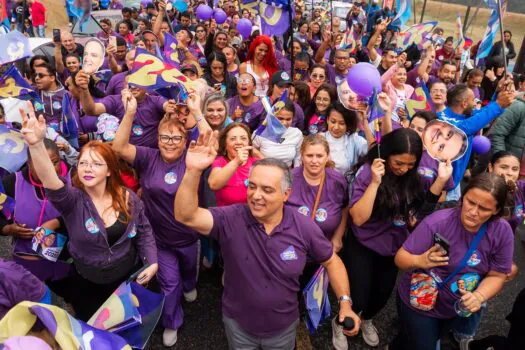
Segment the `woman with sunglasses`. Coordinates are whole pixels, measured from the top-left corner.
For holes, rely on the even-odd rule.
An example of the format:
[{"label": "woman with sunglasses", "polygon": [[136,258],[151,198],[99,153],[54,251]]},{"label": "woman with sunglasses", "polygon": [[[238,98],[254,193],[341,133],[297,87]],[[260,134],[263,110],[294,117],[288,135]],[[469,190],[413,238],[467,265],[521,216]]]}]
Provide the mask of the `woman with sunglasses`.
[{"label": "woman with sunglasses", "polygon": [[187,302],[194,302],[197,297],[196,287],[199,256],[199,237],[197,232],[176,221],[173,216],[173,205],[175,196],[185,171],[185,155],[187,139],[185,124],[189,127],[196,125],[201,133],[209,128],[200,111],[200,98],[192,93],[188,98],[186,106],[179,104],[177,114],[166,114],[159,124],[158,131],[158,149],[136,146],[129,143],[129,138],[136,109],[136,99],[128,93],[124,92],[124,98],[128,97],[127,110],[114,139],[112,149],[137,171],[143,191],[142,199],[145,204],[145,214],[151,221],[157,247],[159,266],[157,277],[162,291],[167,297],[163,310],[162,322],[164,327],[163,340],[165,346],[173,346],[177,340],[177,331],[183,323],[182,295]]},{"label": "woman with sunglasses", "polygon": [[49,201],[63,218],[68,234],[68,250],[73,260],[70,275],[53,286],[54,291],[72,304],[77,318],[86,322],[108,298],[121,283],[125,281],[143,264],[147,267],[137,276],[137,282],[146,285],[157,272],[157,251],[150,224],[145,215],[145,209],[137,195],[124,187],[119,172],[118,158],[109,145],[98,141],[90,142],[82,148],[79,158],[78,171],[73,177],[72,184],[58,176],[44,145],[46,125],[42,115],[37,119],[29,102],[30,113],[21,110],[23,125],[22,133],[30,152],[35,172],[39,178]]},{"label": "woman with sunglasses", "polygon": [[195,28],[195,33],[194,40],[190,47],[196,53],[196,57],[199,64],[202,68],[206,68],[207,64],[205,53],[205,49],[207,36],[207,32],[206,27],[202,24],[198,24]]},{"label": "woman with sunglasses", "polygon": [[313,97],[319,87],[327,82],[328,72],[325,66],[320,64],[314,64],[311,69],[310,74],[310,80],[308,84],[310,88],[310,93],[312,97]]}]

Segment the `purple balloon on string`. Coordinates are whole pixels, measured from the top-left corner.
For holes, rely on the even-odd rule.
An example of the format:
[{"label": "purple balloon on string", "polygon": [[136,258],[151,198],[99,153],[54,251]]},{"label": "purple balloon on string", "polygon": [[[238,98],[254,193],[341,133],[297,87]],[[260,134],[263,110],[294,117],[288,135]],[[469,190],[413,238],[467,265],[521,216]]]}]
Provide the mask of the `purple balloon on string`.
[{"label": "purple balloon on string", "polygon": [[227,14],[221,9],[219,8],[214,10],[213,16],[217,24],[223,24],[227,19]]},{"label": "purple balloon on string", "polygon": [[353,66],[349,71],[347,75],[347,81],[350,89],[360,96],[365,97],[369,97],[373,95],[374,89],[379,92],[382,90],[381,79],[379,72],[374,65],[365,62],[361,62]]},{"label": "purple balloon on string", "polygon": [[251,34],[252,28],[252,22],[249,20],[245,18],[243,18],[239,20],[237,24],[237,29],[244,39],[248,38]]},{"label": "purple balloon on string", "polygon": [[213,13],[213,9],[207,5],[202,4],[197,7],[196,12],[197,18],[204,21],[208,20],[212,17]]},{"label": "purple balloon on string", "polygon": [[475,136],[473,139],[472,144],[472,148],[473,152],[480,155],[485,154],[489,152],[491,148],[491,143],[489,139],[487,137],[483,136]]}]

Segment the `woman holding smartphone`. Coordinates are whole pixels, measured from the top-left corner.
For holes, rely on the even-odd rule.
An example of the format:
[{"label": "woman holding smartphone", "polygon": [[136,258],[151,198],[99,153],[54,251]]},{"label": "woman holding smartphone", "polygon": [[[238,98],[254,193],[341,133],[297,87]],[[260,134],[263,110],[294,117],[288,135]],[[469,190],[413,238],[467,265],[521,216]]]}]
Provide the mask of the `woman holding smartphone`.
[{"label": "woman holding smartphone", "polygon": [[43,116],[36,117],[31,103],[28,103],[30,113],[20,109],[23,121],[22,133],[25,141],[28,145],[35,172],[39,177],[48,198],[63,218],[68,234],[68,250],[73,259],[72,273],[69,277],[57,283],[56,292],[72,304],[78,319],[86,322],[122,282],[127,280],[141,264],[150,265],[138,275],[137,282],[146,285],[157,272],[157,251],[150,224],[145,215],[144,207],[137,195],[124,187],[119,174],[118,158],[109,145],[98,141],[91,141],[83,147],[79,156],[78,171],[73,178],[73,184],[63,181],[57,174],[43,143],[46,127]]}]

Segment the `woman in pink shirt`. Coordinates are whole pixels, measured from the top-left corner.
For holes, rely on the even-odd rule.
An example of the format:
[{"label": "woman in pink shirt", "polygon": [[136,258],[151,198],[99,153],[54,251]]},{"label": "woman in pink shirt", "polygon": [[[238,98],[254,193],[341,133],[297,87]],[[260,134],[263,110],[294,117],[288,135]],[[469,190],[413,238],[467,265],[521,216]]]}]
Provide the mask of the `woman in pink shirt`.
[{"label": "woman in pink shirt", "polygon": [[219,139],[219,155],[212,165],[212,169],[208,181],[210,188],[214,191],[216,196],[217,206],[225,206],[240,203],[246,203],[249,172],[252,165],[257,159],[252,156],[252,147],[249,127],[240,123],[232,123],[222,130]]}]

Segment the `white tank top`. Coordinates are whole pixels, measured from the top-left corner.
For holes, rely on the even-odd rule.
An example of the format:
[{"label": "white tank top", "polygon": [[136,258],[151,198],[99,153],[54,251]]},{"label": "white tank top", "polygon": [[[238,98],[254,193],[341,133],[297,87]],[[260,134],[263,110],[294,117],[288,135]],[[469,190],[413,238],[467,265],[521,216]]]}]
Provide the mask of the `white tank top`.
[{"label": "white tank top", "polygon": [[252,66],[250,61],[246,61],[247,67],[246,71],[254,77],[256,81],[256,86],[255,95],[259,97],[261,97],[266,96],[269,86],[269,75],[267,71],[265,71],[262,78],[253,70]]}]

